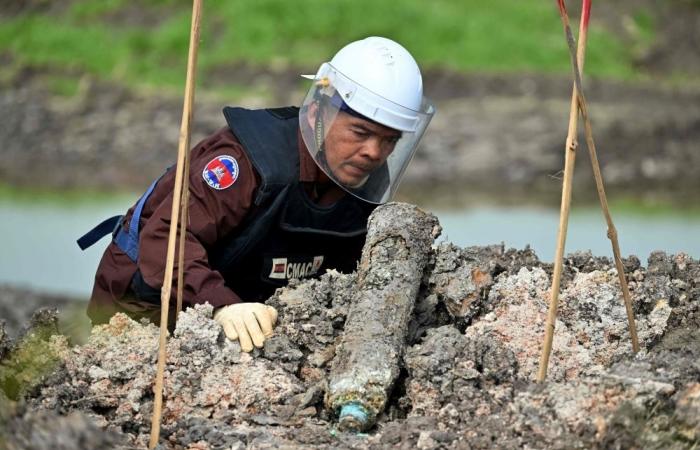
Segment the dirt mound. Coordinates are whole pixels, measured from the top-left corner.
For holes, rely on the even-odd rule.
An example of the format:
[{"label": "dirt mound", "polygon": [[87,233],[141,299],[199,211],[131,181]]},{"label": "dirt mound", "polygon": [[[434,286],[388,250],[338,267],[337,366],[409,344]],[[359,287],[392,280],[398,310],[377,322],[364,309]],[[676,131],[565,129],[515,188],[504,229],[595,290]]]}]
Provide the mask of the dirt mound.
[{"label": "dirt mound", "polygon": [[[181,108],[181,99],[132,92],[120,87],[84,78],[78,94],[70,99],[51,95],[41,81],[42,73],[19,74],[17,85],[7,87],[0,92],[0,109],[12,112],[0,124],[0,137],[5,157],[0,162],[0,179],[9,185],[39,187],[27,173],[42,173],[41,188],[143,189],[174,162]],[[460,194],[466,191],[524,196],[521,192],[559,195],[571,85],[567,77],[532,75],[467,76],[436,73],[426,76],[427,90],[436,92],[438,112],[407,172],[402,190],[408,192],[412,186],[425,195],[426,187],[436,185],[460,186]],[[664,89],[652,84],[629,85],[621,83],[590,80],[585,81],[600,161],[607,187],[642,194],[671,193],[673,198],[686,191],[693,200],[700,191],[700,156],[695,147],[700,135],[700,93],[695,89]],[[221,112],[224,100],[198,99],[192,138],[193,144],[225,125]],[[591,197],[596,192],[582,136],[575,180]],[[291,90],[278,94],[273,102],[259,98],[241,99],[241,106],[254,108],[297,103],[304,92]]]},{"label": "dirt mound", "polygon": [[59,329],[62,333],[74,336],[73,324],[68,321],[79,312],[84,316],[85,300],[58,295],[47,294],[20,287],[0,284],[0,319],[4,324],[4,332],[13,339],[19,334],[24,333],[23,327],[35,311],[43,307],[51,307],[58,308],[61,312],[59,319]]},{"label": "dirt mound", "polygon": [[[227,341],[207,304],[184,311],[168,344],[161,448],[268,448],[272,447],[359,448],[689,448],[700,443],[700,262],[685,255],[652,254],[644,268],[635,257],[625,260],[643,351],[632,357],[621,295],[613,263],[582,252],[566,258],[560,312],[547,383],[534,383],[544,329],[551,267],[540,262],[532,252],[490,247],[459,248],[445,242],[429,250],[397,380],[377,424],[367,435],[338,432],[336,412],[326,408],[329,381],[353,299],[358,289],[357,275],[328,272],[316,280],[293,282],[266,301],[280,312],[275,335],[251,354],[242,353],[238,344]],[[0,368],[2,386],[22,386],[7,394],[11,408],[4,411],[6,447],[56,448],[40,441],[47,433],[79,449],[85,442],[108,446],[146,446],[151,419],[158,329],[117,314],[109,324],[94,328],[87,344],[71,347],[66,338],[53,332],[29,333],[30,341],[8,344],[9,351]],[[51,314],[36,318],[35,329],[51,330]],[[31,360],[39,360],[31,378],[24,375]]]}]

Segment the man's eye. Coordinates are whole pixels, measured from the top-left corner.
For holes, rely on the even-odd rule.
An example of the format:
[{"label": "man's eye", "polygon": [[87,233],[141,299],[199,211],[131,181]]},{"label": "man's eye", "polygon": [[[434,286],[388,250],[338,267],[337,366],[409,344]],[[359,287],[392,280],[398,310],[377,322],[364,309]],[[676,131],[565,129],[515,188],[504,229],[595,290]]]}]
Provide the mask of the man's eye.
[{"label": "man's eye", "polygon": [[358,138],[362,138],[365,139],[369,137],[369,133],[368,133],[365,131],[355,129],[353,132]]}]

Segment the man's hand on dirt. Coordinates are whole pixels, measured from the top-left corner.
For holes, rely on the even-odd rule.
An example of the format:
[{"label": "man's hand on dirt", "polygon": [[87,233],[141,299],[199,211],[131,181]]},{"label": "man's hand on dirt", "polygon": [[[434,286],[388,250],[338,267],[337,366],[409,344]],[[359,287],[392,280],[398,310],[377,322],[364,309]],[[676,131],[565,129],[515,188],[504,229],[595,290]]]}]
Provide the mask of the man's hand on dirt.
[{"label": "man's hand on dirt", "polygon": [[252,351],[254,345],[259,348],[263,346],[265,338],[272,336],[272,330],[277,320],[277,311],[273,307],[258,303],[239,303],[219,308],[214,315],[214,320],[221,324],[228,339],[233,340],[239,340],[242,350],[246,352]]}]

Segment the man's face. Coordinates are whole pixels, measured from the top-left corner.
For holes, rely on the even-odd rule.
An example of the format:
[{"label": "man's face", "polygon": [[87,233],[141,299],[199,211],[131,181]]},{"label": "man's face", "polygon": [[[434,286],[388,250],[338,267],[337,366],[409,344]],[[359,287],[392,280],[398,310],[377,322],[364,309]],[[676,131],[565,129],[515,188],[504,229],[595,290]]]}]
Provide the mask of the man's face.
[{"label": "man's face", "polygon": [[362,119],[341,111],[339,112],[326,136],[324,145],[327,164],[337,180],[344,185],[350,187],[360,187],[372,172],[383,164],[394,149],[397,142],[401,137],[401,132],[367,120]]}]

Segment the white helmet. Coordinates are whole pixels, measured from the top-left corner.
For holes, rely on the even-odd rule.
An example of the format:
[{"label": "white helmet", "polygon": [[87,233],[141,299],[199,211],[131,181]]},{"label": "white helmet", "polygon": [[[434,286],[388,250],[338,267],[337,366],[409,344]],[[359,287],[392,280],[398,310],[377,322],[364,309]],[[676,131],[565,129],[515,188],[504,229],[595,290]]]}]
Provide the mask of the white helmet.
[{"label": "white helmet", "polygon": [[[405,48],[390,39],[378,37],[371,37],[345,45],[328,63],[323,63],[315,76],[308,77],[314,80],[300,111],[300,125],[302,136],[311,155],[322,170],[341,187],[362,199],[374,203],[384,203],[392,197],[398,187],[400,179],[434,113],[434,107],[423,95],[422,79],[417,63]],[[333,152],[333,148],[325,148],[326,138],[340,111],[371,121],[401,133],[385,163],[371,171],[361,182],[351,186],[341,181],[329,163],[326,153]],[[310,106],[315,104],[319,107],[311,111]]]}]

